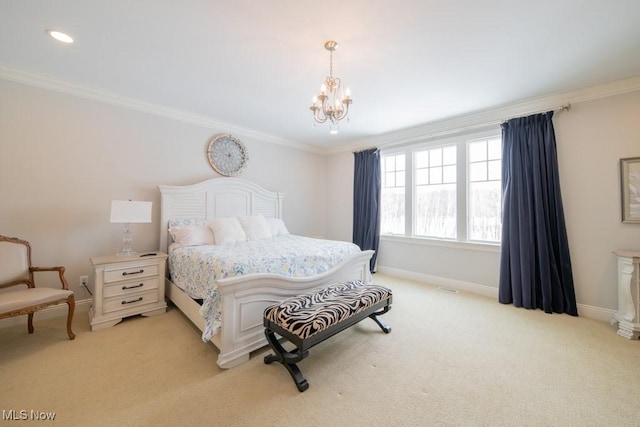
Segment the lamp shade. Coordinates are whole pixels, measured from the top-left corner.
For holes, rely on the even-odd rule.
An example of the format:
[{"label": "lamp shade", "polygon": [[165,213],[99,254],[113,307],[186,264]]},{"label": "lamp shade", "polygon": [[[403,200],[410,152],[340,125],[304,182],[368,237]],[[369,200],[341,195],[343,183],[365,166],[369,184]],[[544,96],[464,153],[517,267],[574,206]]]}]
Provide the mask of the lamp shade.
[{"label": "lamp shade", "polygon": [[151,223],[152,217],[152,202],[142,201],[125,201],[113,200],[111,203],[111,212],[110,223]]}]

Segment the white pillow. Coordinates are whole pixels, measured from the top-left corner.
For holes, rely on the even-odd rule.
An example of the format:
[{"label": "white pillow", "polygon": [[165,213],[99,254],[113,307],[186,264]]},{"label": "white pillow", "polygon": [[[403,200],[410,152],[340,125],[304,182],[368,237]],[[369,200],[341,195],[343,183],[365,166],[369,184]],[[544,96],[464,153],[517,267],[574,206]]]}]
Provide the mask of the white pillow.
[{"label": "white pillow", "polygon": [[232,243],[246,241],[247,237],[237,217],[227,217],[225,218],[216,218],[209,221],[209,226],[213,232],[215,243],[218,244]]},{"label": "white pillow", "polygon": [[183,226],[171,227],[169,230],[174,243],[184,246],[207,245],[214,244],[214,237],[210,228],[206,226],[199,226],[194,225],[190,226]]},{"label": "white pillow", "polygon": [[238,218],[247,236],[247,240],[251,241],[256,240],[267,239],[271,237],[271,233],[263,215],[259,213],[259,215],[240,217]]},{"label": "white pillow", "polygon": [[265,218],[265,221],[270,230],[271,236],[287,235],[290,234],[282,219],[276,218]]}]

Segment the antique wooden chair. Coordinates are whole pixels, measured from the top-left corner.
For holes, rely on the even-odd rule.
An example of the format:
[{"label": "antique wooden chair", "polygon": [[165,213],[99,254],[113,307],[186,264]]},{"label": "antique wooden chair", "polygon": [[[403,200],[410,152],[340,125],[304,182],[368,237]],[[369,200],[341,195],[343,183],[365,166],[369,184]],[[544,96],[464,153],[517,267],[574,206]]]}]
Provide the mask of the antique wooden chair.
[{"label": "antique wooden chair", "polygon": [[[35,312],[46,307],[63,303],[68,304],[67,331],[70,340],[74,339],[76,335],[72,332],[71,325],[75,306],[74,293],[68,289],[68,284],[64,276],[65,268],[61,266],[51,267],[36,267],[31,265],[31,248],[29,242],[15,238],[0,235],[0,319],[28,314],[28,330],[29,334],[33,333],[33,316]],[[35,286],[34,272],[57,272],[63,288],[58,289]],[[19,289],[2,289],[20,285]]]}]

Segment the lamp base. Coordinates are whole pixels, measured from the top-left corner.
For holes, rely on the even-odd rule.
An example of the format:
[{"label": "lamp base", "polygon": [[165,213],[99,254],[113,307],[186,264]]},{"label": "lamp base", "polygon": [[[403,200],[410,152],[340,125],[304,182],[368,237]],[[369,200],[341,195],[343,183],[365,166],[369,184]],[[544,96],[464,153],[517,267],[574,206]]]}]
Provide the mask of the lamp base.
[{"label": "lamp base", "polygon": [[133,234],[131,228],[130,223],[125,223],[123,230],[123,247],[122,251],[118,252],[116,255],[120,257],[124,257],[131,256],[136,254],[136,252],[132,250]]}]

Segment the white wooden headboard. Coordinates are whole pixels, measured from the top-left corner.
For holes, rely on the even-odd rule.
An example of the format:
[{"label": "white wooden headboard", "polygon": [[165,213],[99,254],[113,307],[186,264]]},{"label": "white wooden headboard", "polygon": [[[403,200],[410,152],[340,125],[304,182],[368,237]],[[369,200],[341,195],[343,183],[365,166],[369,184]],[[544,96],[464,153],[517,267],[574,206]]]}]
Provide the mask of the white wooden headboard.
[{"label": "white wooden headboard", "polygon": [[285,194],[267,190],[254,183],[238,178],[213,178],[193,185],[181,186],[160,185],[161,201],[160,244],[160,251],[166,252],[171,241],[168,231],[169,220],[190,218],[207,220],[223,217],[235,217],[262,214],[266,217],[282,218],[282,202]]}]

